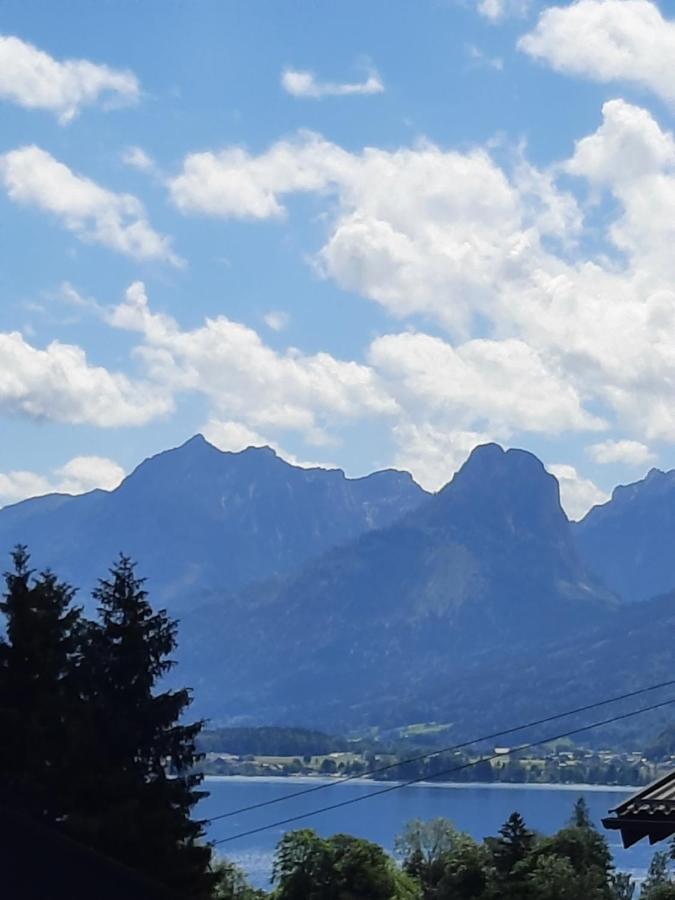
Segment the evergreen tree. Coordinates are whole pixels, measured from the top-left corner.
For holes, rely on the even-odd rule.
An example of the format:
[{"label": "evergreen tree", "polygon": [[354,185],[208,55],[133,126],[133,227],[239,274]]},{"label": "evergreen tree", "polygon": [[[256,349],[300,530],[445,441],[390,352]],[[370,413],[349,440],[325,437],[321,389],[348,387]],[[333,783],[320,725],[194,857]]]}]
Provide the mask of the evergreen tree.
[{"label": "evergreen tree", "polygon": [[98,775],[97,789],[80,806],[79,816],[72,816],[71,828],[80,837],[123,862],[191,898],[208,897],[216,878],[210,867],[211,849],[203,844],[203,822],[190,820],[190,812],[204,793],[197,789],[203,777],[190,772],[199,757],[194,743],[203,723],[181,724],[181,717],[191,701],[188,690],[156,692],[157,684],[173,665],[169,657],[175,648],[177,624],[163,611],[153,612],[130,558],[121,555],[106,580],[101,580],[93,596],[99,603],[100,624],[92,627],[89,634],[88,705],[92,730],[89,736],[97,748],[91,759]]},{"label": "evergreen tree", "polygon": [[5,574],[6,591],[0,607],[5,619],[5,638],[0,641],[0,774],[3,800],[48,821],[60,820],[68,810],[70,777],[72,773],[73,722],[76,705],[75,675],[78,665],[83,625],[80,608],[72,605],[74,590],[47,571],[36,577],[29,566],[29,556],[25,547],[17,546],[12,554],[13,569]]},{"label": "evergreen tree", "polygon": [[514,812],[499,830],[499,837],[486,839],[491,850],[494,864],[497,871],[500,875],[509,875],[517,864],[527,856],[535,843],[535,834],[527,828],[521,813]]},{"label": "evergreen tree", "polygon": [[643,883],[642,888],[641,897],[645,898],[650,897],[656,888],[671,883],[670,874],[669,856],[667,852],[661,851],[656,851],[652,858],[646,879]]},{"label": "evergreen tree", "polygon": [[594,828],[587,802],[584,797],[579,797],[575,803],[572,816],[570,820],[570,824],[572,827],[583,828]]}]

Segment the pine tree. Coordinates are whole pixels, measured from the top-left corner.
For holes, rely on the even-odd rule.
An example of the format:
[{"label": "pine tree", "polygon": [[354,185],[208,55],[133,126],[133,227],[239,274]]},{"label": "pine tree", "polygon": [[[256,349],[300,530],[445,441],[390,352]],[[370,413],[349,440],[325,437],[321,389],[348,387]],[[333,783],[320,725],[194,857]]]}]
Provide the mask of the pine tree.
[{"label": "pine tree", "polygon": [[586,828],[594,828],[593,822],[592,822],[588,805],[584,797],[579,797],[575,803],[572,816],[570,820],[571,827]]},{"label": "pine tree", "polygon": [[175,650],[177,623],[169,618],[164,610],[154,613],[130,559],[121,555],[106,580],[101,580],[94,596],[99,605],[100,623],[90,631],[89,707],[97,749],[94,763],[99,774],[98,785],[70,823],[80,837],[127,864],[172,887],[177,893],[193,898],[208,897],[215,880],[210,868],[211,848],[203,844],[203,822],[190,819],[191,810],[204,794],[197,789],[202,777],[190,772],[199,757],[194,743],[203,723],[181,725],[181,717],[191,701],[188,690],[156,692],[157,684],[173,665],[168,656]]},{"label": "pine tree", "polygon": [[535,839],[534,833],[527,828],[521,813],[514,812],[499,830],[499,837],[488,839],[497,872],[503,875],[508,875],[518,863],[526,857],[534,845]]},{"label": "pine tree", "polygon": [[76,739],[72,727],[77,700],[74,674],[78,669],[83,625],[80,608],[72,605],[74,590],[47,570],[36,577],[29,566],[29,555],[25,547],[17,546],[12,554],[13,570],[5,574],[6,590],[0,608],[5,618],[5,637],[0,643],[0,777],[3,785],[3,800],[48,821],[57,821],[67,813],[69,804],[68,782],[72,773],[72,748]]}]

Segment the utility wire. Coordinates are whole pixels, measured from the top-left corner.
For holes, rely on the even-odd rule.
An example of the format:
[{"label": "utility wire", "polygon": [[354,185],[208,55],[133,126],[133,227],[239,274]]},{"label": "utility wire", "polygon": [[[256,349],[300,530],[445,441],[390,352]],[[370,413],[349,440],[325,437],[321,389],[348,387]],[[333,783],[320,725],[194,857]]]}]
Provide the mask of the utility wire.
[{"label": "utility wire", "polygon": [[406,765],[447,753],[461,750],[473,745],[509,735],[561,719],[625,700],[662,688],[675,685],[675,679],[673,679],[610,698],[552,715],[504,730],[424,753],[392,763],[369,769],[359,773],[308,787],[282,796],[241,807],[209,818],[209,822],[213,822],[231,817],[327,789],[358,779],[378,774]]},{"label": "utility wire", "polygon": [[[313,810],[241,832],[211,842],[213,846],[227,843],[265,831],[294,823],[316,815],[367,800],[429,780],[470,768],[483,762],[489,762],[498,758],[503,758],[504,754],[496,753],[461,765],[403,782],[398,782],[390,786]],[[668,700],[599,721],[558,734],[539,741],[535,741],[518,747],[518,751],[526,750],[591,730],[675,703],[675,696]]]}]

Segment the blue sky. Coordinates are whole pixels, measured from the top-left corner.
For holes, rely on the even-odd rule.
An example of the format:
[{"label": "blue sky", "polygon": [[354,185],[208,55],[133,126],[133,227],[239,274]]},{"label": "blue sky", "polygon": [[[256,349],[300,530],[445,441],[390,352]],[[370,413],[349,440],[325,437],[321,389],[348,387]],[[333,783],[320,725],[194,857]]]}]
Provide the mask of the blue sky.
[{"label": "blue sky", "polygon": [[302,2],[42,2],[5,0],[0,17],[0,291],[0,505],[52,489],[76,492],[114,484],[144,457],[202,432],[224,450],[266,441],[293,462],[341,466],[353,476],[390,465],[409,469],[429,489],[446,483],[474,445],[489,439],[534,450],[561,481],[564,506],[577,517],[620,481],[636,480],[651,466],[675,465],[675,141],[675,8],[639,0],[583,0],[559,7],[525,0],[375,0],[329,4]]}]

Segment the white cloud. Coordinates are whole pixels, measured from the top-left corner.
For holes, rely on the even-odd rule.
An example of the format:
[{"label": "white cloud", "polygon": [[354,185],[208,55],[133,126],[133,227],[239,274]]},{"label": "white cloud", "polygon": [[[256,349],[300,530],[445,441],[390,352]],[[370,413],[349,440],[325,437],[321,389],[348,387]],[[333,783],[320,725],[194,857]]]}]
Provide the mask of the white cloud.
[{"label": "white cloud", "polygon": [[645,444],[634,440],[623,439],[621,440],[608,440],[591,445],[587,449],[588,454],[597,462],[603,464],[620,463],[632,466],[638,466],[646,464],[654,460],[655,456]]},{"label": "white cloud", "polygon": [[118,104],[135,102],[141,93],[137,78],[131,71],[115,69],[85,60],[73,60],[57,61],[46,53],[14,36],[0,36],[0,98],[8,100],[26,108],[47,110],[54,113],[62,124],[66,124],[74,118],[84,106],[94,104],[105,98]]},{"label": "white cloud", "polygon": [[371,71],[365,81],[353,83],[322,82],[317,80],[313,72],[305,70],[296,70],[288,68],[282,72],[281,81],[282,87],[290,94],[296,97],[318,99],[329,96],[368,95],[378,94],[384,92],[384,86],[377,72]]},{"label": "white cloud", "polygon": [[577,392],[568,384],[526,343],[513,339],[498,341],[482,339],[469,341],[455,348],[441,339],[423,334],[404,333],[377,338],[370,347],[369,360],[400,405],[427,416],[433,422],[442,414],[457,427],[471,428],[477,424],[486,424],[491,432],[510,433],[514,430],[553,433],[569,430],[596,430],[604,427],[604,423],[584,410]]},{"label": "white cloud", "polygon": [[289,313],[282,311],[270,311],[263,316],[264,323],[271,329],[278,332],[285,330],[287,328],[289,321]]},{"label": "white cloud", "polygon": [[578,0],[568,6],[551,7],[543,11],[535,28],[519,41],[519,48],[531,56],[546,62],[557,71],[606,83],[618,81],[631,82],[651,91],[669,103],[675,103],[675,22],[665,19],[656,5],[646,0]]},{"label": "white cloud", "polygon": [[283,459],[293,465],[303,468],[336,468],[332,464],[301,460],[293,454],[288,452],[277,442],[272,439],[265,438],[242,423],[235,421],[224,421],[211,418],[202,429],[202,433],[208,441],[222,451],[238,452],[249,447],[270,447]]},{"label": "white cloud", "polygon": [[605,103],[602,110],[603,120],[596,132],[576,142],[574,156],[563,166],[568,173],[586,178],[593,186],[624,186],[640,178],[660,173],[664,169],[671,169],[675,163],[675,143],[672,134],[663,131],[648,111],[621,100],[613,100]]},{"label": "white cloud", "polygon": [[201,430],[205,438],[212,444],[223,451],[238,452],[252,446],[253,447],[271,446],[269,440],[265,438],[241,422],[216,420],[211,418]]},{"label": "white cloud", "polygon": [[490,299],[496,281],[511,279],[538,254],[541,235],[565,238],[579,227],[579,214],[572,196],[557,189],[552,179],[537,174],[532,167],[520,166],[517,177],[524,182],[520,191],[482,148],[465,153],[442,150],[431,144],[388,152],[370,147],[354,155],[314,134],[300,133],[294,141],[281,141],[256,157],[237,147],[217,153],[191,154],[185,159],[182,172],[169,183],[173,201],[182,211],[227,217],[261,219],[284,216],[283,196],[300,192],[337,195],[339,207],[329,238],[317,257],[320,269],[346,289],[361,292],[401,317],[416,312],[441,313],[445,324],[464,328],[468,306]]},{"label": "white cloud", "polygon": [[80,347],[53,341],[44,350],[30,346],[18,332],[0,333],[0,414],[7,416],[22,415],[32,419],[77,424],[91,424],[103,427],[143,424],[172,410],[172,399],[158,387],[133,381],[121,373],[111,373],[107,369],[91,365]]},{"label": "white cloud", "polygon": [[112,326],[138,332],[144,337],[135,353],[144,361],[149,378],[169,392],[195,391],[207,395],[215,420],[227,422],[226,439],[262,441],[261,431],[297,431],[309,442],[318,445],[330,442],[334,426],[366,417],[381,416],[422,427],[429,420],[438,429],[470,432],[489,431],[508,435],[516,429],[534,431],[597,430],[605,424],[584,409],[578,393],[528,345],[519,340],[471,340],[455,347],[439,338],[419,333],[390,334],[377,338],[369,345],[366,364],[340,361],[326,353],[307,355],[293,349],[280,353],[265,345],[254,330],[221,316],[189,331],[182,330],[173,318],[151,311],[142,284],[136,283],[128,289],[125,300],[106,315]]},{"label": "white cloud", "polygon": [[151,172],[155,170],[156,166],[154,161],[141,147],[135,146],[129,146],[123,152],[121,156],[121,161],[126,165],[139,171],[146,172]]},{"label": "white cloud", "polygon": [[521,17],[526,14],[531,4],[529,0],[477,0],[477,10],[483,16],[493,22],[497,22],[507,17],[512,16]]},{"label": "white cloud", "polygon": [[351,163],[351,155],[313,133],[302,132],[295,141],[281,141],[256,158],[240,147],[229,147],[219,153],[208,152],[189,154],[184,161],[182,173],[169,181],[169,188],[173,202],[183,212],[246,219],[280,218],[285,212],[280,197],[293,192],[314,192],[323,190],[330,182],[337,179],[340,169]]},{"label": "white cloud", "polygon": [[17,502],[24,499],[51,493],[80,494],[96,489],[111,490],[118,486],[125,474],[124,470],[111,459],[97,456],[80,456],[72,459],[64,465],[53,470],[47,476],[24,470],[17,470],[4,473],[0,472],[0,506]]},{"label": "white cloud", "polygon": [[11,200],[22,205],[34,207],[55,216],[82,241],[100,244],[139,260],[163,260],[179,266],[182,261],[172,252],[169,239],[153,230],[148,221],[142,204],[134,195],[118,194],[101,187],[93,181],[75,173],[48,153],[37,146],[26,146],[0,156],[0,180]]},{"label": "white cloud", "polygon": [[488,434],[481,432],[454,430],[450,428],[443,430],[428,422],[420,424],[403,421],[394,427],[393,434],[397,447],[394,459],[394,466],[411,472],[419,484],[429,491],[437,491],[447,483],[466,460],[471,451],[478,445],[489,442],[491,438]]},{"label": "white cloud", "polygon": [[143,341],[135,352],[143,360],[152,381],[173,392],[199,392],[208,398],[215,417],[238,421],[253,431],[263,428],[298,431],[311,443],[324,444],[334,425],[367,416],[390,416],[397,411],[396,403],[384,390],[375,374],[367,365],[339,360],[327,353],[304,354],[292,347],[280,354],[267,346],[252,328],[220,316],[193,330],[182,330],[171,317],[151,312],[142,283],[137,282],[129,288],[124,301],[108,315],[110,325],[142,333]]},{"label": "white cloud", "polygon": [[[185,211],[230,217],[262,218],[285,215],[284,199],[295,192],[311,192],[324,200],[326,237],[314,260],[320,271],[345,289],[375,301],[396,317],[430,317],[450,332],[453,343],[441,346],[428,337],[385,336],[371,349],[370,366],[407,417],[414,395],[420,409],[445,409],[446,420],[434,427],[475,431],[559,430],[596,427],[605,422],[627,440],[675,440],[675,253],[675,141],[647,111],[616,99],[605,104],[600,128],[578,141],[572,157],[542,171],[528,162],[523,152],[501,167],[485,147],[458,152],[426,143],[390,151],[368,148],[354,154],[311,133],[276,143],[257,156],[238,148],[190,156],[172,186],[174,200]],[[410,348],[431,340],[448,371],[467,389],[464,395],[450,384],[441,385],[416,362],[396,373],[395,353],[391,365],[371,354],[388,346],[410,359]],[[599,225],[595,214],[608,193],[613,201]],[[584,241],[589,236],[602,251],[591,256]],[[460,422],[449,422],[451,408]],[[424,424],[414,413],[410,420]]]},{"label": "white cloud", "polygon": [[547,465],[548,471],[556,477],[560,486],[561,503],[569,518],[576,521],[582,518],[591,507],[606,502],[610,496],[591,481],[581,476],[573,466],[564,464]]},{"label": "white cloud", "polygon": [[50,483],[47,478],[31,471],[15,470],[6,473],[0,472],[0,507],[23,500],[30,497],[39,496],[50,493]]}]

